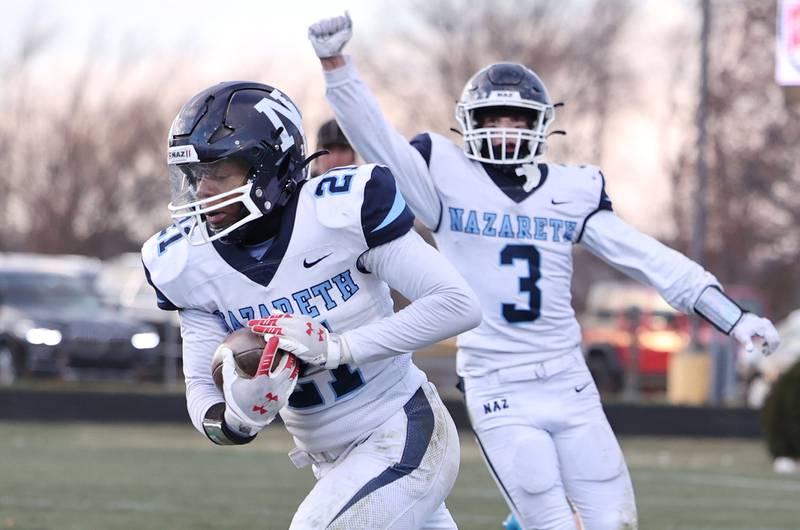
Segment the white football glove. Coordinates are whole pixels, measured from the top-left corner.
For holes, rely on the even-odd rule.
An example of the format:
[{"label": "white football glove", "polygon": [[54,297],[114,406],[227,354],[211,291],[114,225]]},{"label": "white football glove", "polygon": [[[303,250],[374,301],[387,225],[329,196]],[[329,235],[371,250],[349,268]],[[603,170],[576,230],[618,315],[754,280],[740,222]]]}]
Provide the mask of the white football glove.
[{"label": "white football glove", "polygon": [[352,36],[352,23],[349,14],[346,10],[344,15],[323,19],[309,26],[308,31],[308,37],[318,57],[322,59],[340,55],[343,48]]},{"label": "white football glove", "polygon": [[753,335],[764,339],[761,349],[762,355],[768,355],[776,350],[780,343],[780,337],[774,325],[767,319],[756,315],[752,313],[746,312],[731,331],[730,335],[736,339],[740,344],[744,345],[746,351],[750,353],[755,349],[752,340]]},{"label": "white football glove", "polygon": [[329,369],[333,369],[344,363],[352,362],[345,343],[339,335],[331,333],[322,325],[305,315],[295,314],[278,313],[265,318],[248,321],[248,327],[252,332],[263,335],[267,341],[276,336],[280,342],[280,348],[291,352],[304,362]]},{"label": "white football glove", "polygon": [[287,402],[296,385],[299,372],[299,364],[293,355],[283,354],[276,361],[275,357],[278,352],[279,341],[275,339],[268,342],[262,354],[256,375],[251,378],[240,373],[237,367],[231,350],[227,347],[223,352],[223,389],[226,405],[224,416],[225,422],[229,428],[247,436],[253,436],[273,420],[279,411]]}]

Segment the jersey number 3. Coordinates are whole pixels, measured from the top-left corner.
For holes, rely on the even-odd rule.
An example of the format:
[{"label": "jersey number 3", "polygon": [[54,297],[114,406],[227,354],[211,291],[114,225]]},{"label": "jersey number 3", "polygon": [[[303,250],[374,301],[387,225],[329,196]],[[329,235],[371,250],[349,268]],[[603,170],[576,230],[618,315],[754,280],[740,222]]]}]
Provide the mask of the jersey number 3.
[{"label": "jersey number 3", "polygon": [[500,265],[512,265],[515,260],[526,260],[528,265],[528,276],[519,278],[519,290],[523,293],[528,293],[529,299],[529,309],[521,309],[512,303],[502,303],[502,315],[510,323],[535,321],[540,316],[541,302],[541,292],[536,284],[540,278],[540,254],[534,246],[528,245],[507,245],[500,253]]}]

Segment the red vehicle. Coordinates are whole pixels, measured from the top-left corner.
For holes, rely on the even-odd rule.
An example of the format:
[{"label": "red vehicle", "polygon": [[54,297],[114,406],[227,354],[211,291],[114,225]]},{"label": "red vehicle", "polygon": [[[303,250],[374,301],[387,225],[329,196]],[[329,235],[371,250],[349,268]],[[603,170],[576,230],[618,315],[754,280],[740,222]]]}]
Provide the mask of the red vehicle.
[{"label": "red vehicle", "polygon": [[[586,310],[581,319],[584,349],[587,363],[600,390],[604,392],[616,392],[622,389],[634,347],[638,360],[638,379],[640,388],[647,390],[665,390],[670,355],[688,349],[691,337],[691,323],[689,317],[675,310],[652,288],[633,282],[599,282],[591,288],[587,298]],[[750,286],[726,286],[726,291],[743,309],[764,315],[763,298],[757,290]],[[716,332],[708,323],[700,320],[699,347],[705,350]]]},{"label": "red vehicle", "polygon": [[689,318],[671,307],[654,289],[637,283],[623,282],[599,282],[591,288],[587,298],[586,310],[581,319],[585,357],[591,372],[600,390],[604,392],[618,392],[622,387],[633,350],[638,357],[638,369],[639,383],[642,388],[658,390],[666,388],[666,378],[670,354],[686,349],[690,340],[690,323]]}]

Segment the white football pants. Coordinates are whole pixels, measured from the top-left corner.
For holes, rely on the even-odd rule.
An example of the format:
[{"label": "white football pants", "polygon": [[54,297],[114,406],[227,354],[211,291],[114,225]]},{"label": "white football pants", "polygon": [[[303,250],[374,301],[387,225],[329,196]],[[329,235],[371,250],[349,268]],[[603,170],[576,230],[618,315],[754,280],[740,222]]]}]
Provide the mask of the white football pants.
[{"label": "white football pants", "polygon": [[303,454],[312,460],[317,483],[299,507],[291,523],[290,530],[331,529],[356,530],[377,530],[456,529],[456,525],[443,502],[455,483],[459,467],[460,451],[458,436],[454,423],[432,384],[426,382],[404,406],[361,442],[330,454]]},{"label": "white football pants", "polygon": [[633,487],[621,450],[603,411],[597,390],[579,349],[571,354],[543,363],[492,372],[484,376],[464,378],[466,403],[475,434],[487,465],[504,497],[523,528],[542,530],[572,530],[576,528],[568,498],[576,506],[586,530],[637,529],[637,518]]}]

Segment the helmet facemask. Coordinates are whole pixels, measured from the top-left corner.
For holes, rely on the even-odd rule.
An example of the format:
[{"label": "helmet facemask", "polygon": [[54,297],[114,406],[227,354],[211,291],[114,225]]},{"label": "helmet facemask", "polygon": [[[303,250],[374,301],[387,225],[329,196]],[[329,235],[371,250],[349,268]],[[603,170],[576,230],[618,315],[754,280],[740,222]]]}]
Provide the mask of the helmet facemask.
[{"label": "helmet facemask", "polygon": [[[545,154],[548,130],[555,117],[555,112],[543,83],[534,72],[520,64],[512,63],[495,63],[476,73],[467,83],[456,107],[455,116],[460,126],[466,156],[480,162],[502,166],[511,166],[534,163],[536,158]],[[528,119],[524,127],[499,127],[485,124],[481,116],[494,115]]]},{"label": "helmet facemask", "polygon": [[[545,153],[547,144],[547,131],[556,115],[552,106],[533,101],[506,101],[501,103],[492,101],[477,101],[472,103],[459,103],[455,111],[462,131],[465,153],[469,158],[485,163],[501,165],[516,165],[534,162],[535,158]],[[519,115],[528,116],[530,125],[525,128],[483,126],[483,113],[496,111],[501,114],[512,114],[509,109],[517,109]],[[510,149],[511,144],[514,148]]]},{"label": "helmet facemask", "polygon": [[300,183],[308,174],[302,118],[298,109],[289,98],[273,87],[251,82],[228,82],[213,86],[196,95],[181,109],[170,130],[168,156],[170,179],[171,201],[168,207],[174,223],[192,245],[200,245],[217,240],[226,243],[244,243],[264,240],[276,212],[288,202]]},{"label": "helmet facemask", "polygon": [[[253,185],[252,172],[243,162],[232,159],[223,159],[210,163],[193,162],[178,164],[169,163],[171,201],[168,206],[173,222],[192,244],[199,245],[229,236],[242,226],[264,215],[250,196]],[[204,186],[219,192],[209,195],[207,191],[202,191]],[[216,225],[217,217],[222,217]],[[197,195],[200,190],[203,197]]]}]

